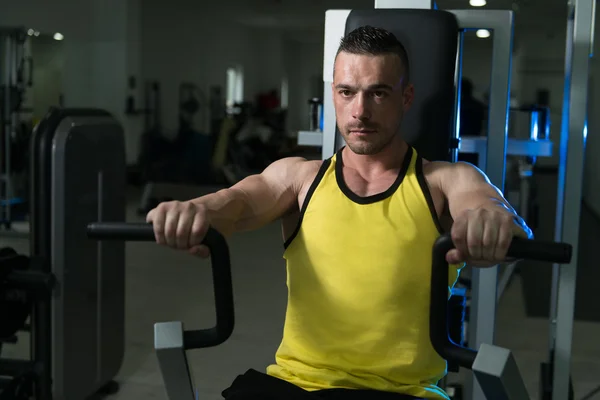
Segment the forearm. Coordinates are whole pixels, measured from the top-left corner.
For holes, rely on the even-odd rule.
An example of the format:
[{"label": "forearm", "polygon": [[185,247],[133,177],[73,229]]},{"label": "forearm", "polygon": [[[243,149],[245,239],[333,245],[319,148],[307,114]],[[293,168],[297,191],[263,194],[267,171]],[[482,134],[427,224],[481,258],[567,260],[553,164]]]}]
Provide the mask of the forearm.
[{"label": "forearm", "polygon": [[532,239],[533,233],[524,220],[501,194],[495,187],[490,186],[483,187],[476,191],[466,192],[460,196],[454,198],[450,205],[450,212],[454,220],[465,212],[471,210],[483,209],[494,212],[506,213],[510,215],[517,226],[518,226]]},{"label": "forearm", "polygon": [[207,209],[211,225],[225,235],[230,235],[234,233],[258,229],[278,218],[288,207],[288,203],[293,203],[293,197],[283,189],[276,188],[265,183],[265,179],[260,175],[254,175],[246,178],[230,188],[224,189],[212,194],[206,195],[193,200],[197,204],[203,204]]},{"label": "forearm", "polygon": [[196,198],[190,201],[196,204],[201,204],[206,208],[210,224],[223,235],[229,236],[237,231],[236,227],[241,215],[243,215],[247,206],[245,197],[236,191],[231,189],[224,189],[213,193]]}]

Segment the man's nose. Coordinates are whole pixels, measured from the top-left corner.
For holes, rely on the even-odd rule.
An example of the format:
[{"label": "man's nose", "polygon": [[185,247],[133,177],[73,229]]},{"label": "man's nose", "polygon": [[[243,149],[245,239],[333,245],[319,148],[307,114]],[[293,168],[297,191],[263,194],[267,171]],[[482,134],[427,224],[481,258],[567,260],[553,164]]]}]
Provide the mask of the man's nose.
[{"label": "man's nose", "polygon": [[358,93],[355,97],[353,102],[353,106],[352,113],[353,117],[360,120],[370,119],[371,115],[369,108],[368,100],[363,93]]}]

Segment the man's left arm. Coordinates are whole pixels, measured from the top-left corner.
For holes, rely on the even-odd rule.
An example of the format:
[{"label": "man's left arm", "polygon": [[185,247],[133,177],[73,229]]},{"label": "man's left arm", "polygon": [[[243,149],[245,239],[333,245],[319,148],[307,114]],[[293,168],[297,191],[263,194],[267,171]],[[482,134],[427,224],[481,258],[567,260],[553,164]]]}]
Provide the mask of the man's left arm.
[{"label": "man's left arm", "polygon": [[451,263],[457,263],[466,262],[473,266],[491,266],[506,261],[506,253],[513,237],[533,238],[532,231],[506,200],[498,188],[491,184],[486,175],[471,164],[459,162],[445,165],[440,184],[443,193],[446,198],[448,210],[453,220],[451,235],[456,248],[448,253],[447,260]]}]

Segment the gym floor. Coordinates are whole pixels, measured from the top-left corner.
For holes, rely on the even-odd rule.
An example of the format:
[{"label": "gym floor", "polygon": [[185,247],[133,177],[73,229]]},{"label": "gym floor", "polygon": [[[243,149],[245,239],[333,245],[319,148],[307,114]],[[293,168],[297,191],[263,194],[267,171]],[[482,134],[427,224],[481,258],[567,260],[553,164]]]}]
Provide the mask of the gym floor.
[{"label": "gym floor", "polygon": [[[214,323],[213,296],[209,262],[149,243],[129,243],[127,247],[127,271],[126,352],[121,371],[117,379],[122,384],[118,394],[110,396],[111,400],[139,399],[153,400],[166,399],[162,379],[153,350],[153,323],[161,321],[182,320],[187,329],[208,327]],[[273,360],[281,335],[286,303],[285,266],[282,256],[283,250],[279,224],[273,224],[255,233],[239,234],[229,241],[230,246],[237,318],[235,330],[230,340],[218,347],[193,351],[188,354],[200,399],[219,399],[221,391],[229,385],[236,376],[251,368],[263,371]],[[548,326],[546,319],[526,318],[520,278],[516,275],[499,305],[497,319],[497,344],[512,349],[532,397],[537,399],[539,376],[539,363],[547,358]],[[574,328],[572,371],[575,390],[575,399],[579,399],[600,384],[600,347],[598,343],[600,323],[576,322]],[[2,357],[27,357],[27,336],[23,333],[19,344],[4,346]],[[11,246],[21,253],[28,253],[28,243],[25,239],[0,238],[1,246]],[[143,220],[135,211],[140,193],[132,190],[128,218],[130,222]],[[451,374],[448,381],[452,382],[465,377]]]}]

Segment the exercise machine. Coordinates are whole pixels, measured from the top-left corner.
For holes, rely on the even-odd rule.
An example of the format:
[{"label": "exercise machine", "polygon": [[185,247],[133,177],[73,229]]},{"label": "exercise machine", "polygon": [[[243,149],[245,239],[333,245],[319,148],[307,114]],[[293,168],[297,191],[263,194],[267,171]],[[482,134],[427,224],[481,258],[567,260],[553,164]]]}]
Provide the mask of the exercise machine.
[{"label": "exercise machine", "polygon": [[[486,399],[509,400],[524,400],[530,398],[515,360],[510,351],[489,343],[484,343],[476,350],[463,347],[449,339],[448,316],[447,310],[448,276],[449,265],[445,260],[445,254],[454,247],[450,234],[446,234],[438,238],[433,247],[431,282],[430,313],[430,339],[433,346],[444,359],[458,363],[461,367],[471,369]],[[552,263],[567,264],[572,260],[573,247],[569,244],[554,242],[547,242],[514,238],[507,253],[509,258],[538,260]]]},{"label": "exercise machine", "polygon": [[[457,137],[457,129],[448,129],[456,123],[456,94],[454,86],[461,73],[456,72],[457,56],[460,52],[460,34],[461,26],[468,28],[481,27],[480,22],[469,12],[452,12],[432,10],[375,10],[328,13],[326,27],[326,37],[338,38],[357,27],[368,24],[385,28],[397,35],[407,48],[414,72],[412,79],[420,89],[412,110],[405,122],[411,128],[406,131],[417,133],[408,139],[424,157],[433,160],[454,160],[460,147]],[[507,365],[511,359],[507,351],[493,347],[493,328],[492,339],[487,343],[482,333],[470,342],[481,352],[471,363],[465,362],[459,354],[445,353],[445,347],[435,347],[450,364],[455,362],[464,367],[471,368],[476,372],[472,398],[484,398],[494,392],[496,398],[524,398],[524,386],[515,365]],[[185,341],[186,334],[181,323],[175,323],[155,327],[155,343],[169,397],[173,400],[186,400],[195,394],[185,356],[185,350],[194,347]],[[490,114],[490,132],[485,143],[488,149],[500,147],[506,150],[506,115],[509,109],[508,100],[508,81],[510,66],[510,51],[503,52],[497,49],[493,57],[507,67],[495,73],[495,86],[505,95],[495,99],[492,95]],[[89,237],[102,240],[152,240],[151,227],[129,227],[117,224],[101,223],[88,226]],[[487,13],[482,26],[495,28],[497,40],[501,49],[509,50],[512,37],[512,12]],[[570,254],[554,257],[554,246],[537,243],[531,253],[516,252],[515,255],[537,258],[552,262],[570,262]],[[330,90],[324,92],[324,132],[336,132]],[[498,155],[488,151],[485,160],[486,167],[500,163],[501,174],[496,173],[495,180],[503,186],[505,154]],[[325,81],[329,83],[337,41],[335,45],[326,43],[326,58]],[[477,304],[476,314],[483,315],[486,306],[495,312],[496,290],[492,290],[491,303]],[[324,134],[323,149],[329,144],[330,155],[344,144],[340,141],[330,140],[327,144],[325,139],[336,139]],[[504,355],[507,362],[501,365],[492,365],[499,355]],[[132,234],[131,228],[148,230],[145,234]],[[494,322],[481,319],[475,321],[477,330],[483,322]],[[507,373],[511,375],[512,382],[502,382]],[[444,302],[447,301],[447,282],[444,286]],[[496,288],[496,276],[492,275],[493,281],[492,287]],[[556,245],[564,251],[565,245]],[[478,283],[481,290],[487,286]],[[445,309],[444,319],[449,318]],[[336,27],[342,30],[330,32]],[[187,372],[174,374],[170,371]]]},{"label": "exercise machine", "polygon": [[[124,244],[119,242],[96,245],[85,237],[85,227],[90,219],[125,219],[126,167],[124,134],[120,125],[106,112],[99,110],[54,108],[50,110],[34,131],[31,143],[31,158],[30,251],[29,257],[18,255],[8,249],[0,251],[0,317],[0,325],[4,328],[11,324],[11,332],[1,331],[8,336],[22,329],[30,332],[30,359],[0,359],[0,376],[7,377],[0,386],[0,399],[25,400],[32,396],[37,400],[81,400],[99,392],[109,394],[119,389],[114,379],[120,369],[124,354],[125,296]],[[9,314],[17,308],[22,311],[17,315]],[[22,326],[28,316],[30,327]]]},{"label": "exercise machine", "polygon": [[[210,248],[216,313],[216,325],[212,328],[197,330],[185,330],[182,321],[175,321],[156,323],[154,327],[154,345],[165,387],[169,400],[196,400],[196,391],[190,371],[190,367],[187,360],[186,351],[190,350],[217,346],[223,343],[231,336],[235,325],[234,302],[229,252],[227,243],[221,234],[210,228],[203,243]],[[101,244],[107,241],[146,241],[151,242],[155,240],[153,227],[147,223],[97,222],[87,225],[87,233],[89,238],[99,240]]]},{"label": "exercise machine", "polygon": [[[324,76],[323,108],[324,112],[324,132],[299,132],[298,144],[321,146],[323,159],[329,158],[345,144],[337,129],[330,86],[333,80],[333,64],[340,37],[355,28],[366,23],[388,29],[402,41],[409,53],[414,83],[418,90],[413,108],[404,121],[404,132],[418,137],[407,139],[418,148],[426,159],[455,161],[458,151],[476,151],[480,156],[479,166],[500,190],[504,190],[506,156],[512,154],[531,157],[546,156],[558,152],[560,159],[556,220],[556,240],[572,243],[574,256],[567,265],[554,265],[550,320],[550,354],[547,367],[542,367],[542,375],[544,399],[568,399],[570,387],[570,364],[578,241],[584,154],[587,131],[587,110],[589,63],[594,24],[595,4],[594,0],[574,0],[568,4],[564,103],[560,144],[556,147],[548,137],[517,139],[507,137],[514,16],[511,10],[437,10],[433,1],[407,0],[375,0],[375,10],[328,10],[325,17]],[[488,29],[493,31],[492,66],[487,137],[460,138],[459,125],[461,64],[464,32],[476,29]],[[495,319],[498,290],[498,268],[473,269],[471,310],[469,316],[468,342],[473,347],[494,343]],[[392,23],[396,15],[418,11],[431,15],[443,13],[454,15],[458,25],[455,31],[446,30],[445,35],[457,38],[456,46],[449,47],[447,39],[440,38],[437,45],[425,41],[435,34],[430,31],[433,23],[420,19],[421,28],[413,22]],[[444,81],[439,90],[430,88],[432,64],[436,70],[444,68],[454,74],[453,102],[449,102],[445,91],[449,82]],[[447,52],[456,50],[452,65],[431,62],[431,58]],[[476,400],[484,399],[483,393],[475,380],[467,392],[467,397]],[[438,105],[435,117],[426,118],[428,114],[424,99],[434,99]],[[447,136],[436,136],[431,126],[422,127],[423,122],[433,120]],[[419,145],[428,140],[440,148],[419,149]],[[448,109],[454,111],[448,116]],[[568,181],[568,191],[564,190]]]},{"label": "exercise machine", "polygon": [[[433,247],[430,307],[430,340],[436,351],[450,363],[455,363],[465,368],[472,369],[487,399],[510,400],[522,400],[530,398],[516,363],[509,350],[489,344],[482,344],[477,351],[463,347],[452,339],[452,322],[456,320],[457,314],[452,315],[448,298],[448,264],[445,259],[446,253],[454,247],[450,235],[446,234],[437,239]],[[211,250],[212,266],[216,313],[216,326],[210,329],[185,331],[182,321],[156,323],[154,329],[155,349],[169,400],[194,400],[196,392],[185,351],[220,345],[229,338],[234,328],[234,307],[229,254],[226,240],[216,231],[210,228],[204,242]],[[561,263],[568,263],[572,255],[572,248],[569,244],[538,241],[514,238],[508,252],[509,257]],[[154,232],[151,224],[141,223],[97,222],[87,225],[88,237],[102,241],[155,241]]]}]

